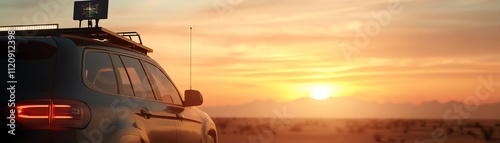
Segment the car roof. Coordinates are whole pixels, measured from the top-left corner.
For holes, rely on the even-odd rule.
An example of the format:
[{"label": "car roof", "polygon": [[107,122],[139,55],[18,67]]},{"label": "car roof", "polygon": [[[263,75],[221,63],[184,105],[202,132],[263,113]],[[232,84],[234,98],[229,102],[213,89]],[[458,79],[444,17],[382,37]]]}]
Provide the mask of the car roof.
[{"label": "car roof", "polygon": [[[124,49],[135,51],[145,54],[154,52],[152,51],[154,50],[142,44],[140,36],[137,32],[114,32],[106,28],[101,27],[81,28],[59,28],[58,26],[54,29],[38,29],[16,30],[15,33],[16,36],[55,36],[73,39],[88,40],[98,41],[101,43],[116,45]],[[132,36],[137,36],[141,42],[137,42],[132,40]],[[7,31],[0,31],[0,35],[7,35]],[[8,27],[7,25],[3,27]]]}]

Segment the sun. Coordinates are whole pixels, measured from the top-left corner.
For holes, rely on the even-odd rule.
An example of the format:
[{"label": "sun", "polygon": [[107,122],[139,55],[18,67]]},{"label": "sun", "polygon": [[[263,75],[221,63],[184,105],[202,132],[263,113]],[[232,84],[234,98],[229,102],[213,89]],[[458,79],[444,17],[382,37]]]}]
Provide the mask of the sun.
[{"label": "sun", "polygon": [[313,86],[315,87],[311,87],[310,92],[310,96],[313,98],[317,100],[324,100],[330,97],[331,95],[332,97],[333,89],[332,87],[324,86]]}]

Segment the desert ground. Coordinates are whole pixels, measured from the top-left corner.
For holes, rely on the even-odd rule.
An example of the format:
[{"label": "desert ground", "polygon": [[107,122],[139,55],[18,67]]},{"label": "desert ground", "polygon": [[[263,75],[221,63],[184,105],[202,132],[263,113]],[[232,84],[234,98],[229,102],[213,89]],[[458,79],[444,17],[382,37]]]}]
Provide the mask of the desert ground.
[{"label": "desert ground", "polygon": [[218,128],[219,143],[420,143],[500,143],[500,120],[454,120],[448,121],[437,119],[324,119],[302,118],[227,118],[213,118]]}]

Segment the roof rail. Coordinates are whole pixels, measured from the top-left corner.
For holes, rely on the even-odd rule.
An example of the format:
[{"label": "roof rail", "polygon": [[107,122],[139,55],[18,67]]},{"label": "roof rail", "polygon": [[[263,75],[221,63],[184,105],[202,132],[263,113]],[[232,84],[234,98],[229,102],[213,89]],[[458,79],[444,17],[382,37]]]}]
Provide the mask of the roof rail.
[{"label": "roof rail", "polygon": [[122,36],[128,37],[131,41],[133,36],[135,37],[138,37],[139,42],[142,46],[142,41],[140,35],[136,32],[118,32],[116,33]]},{"label": "roof rail", "polygon": [[[25,25],[3,26],[0,27],[0,36],[4,33],[9,30],[16,30],[16,36],[59,36],[63,34],[69,35],[73,35],[112,44],[128,48],[132,50],[140,52],[145,54],[153,52],[154,50],[142,44],[140,36],[137,32],[122,32],[116,33],[108,29],[102,27],[84,28],[59,28],[59,24],[41,24],[37,25]],[[137,36],[139,39],[139,43],[133,40],[132,41],[132,36]]]},{"label": "roof rail", "polygon": [[28,30],[35,30],[52,29],[59,29],[59,24],[36,24],[32,25],[18,25],[4,26],[0,26],[0,31],[17,30],[15,31]]}]

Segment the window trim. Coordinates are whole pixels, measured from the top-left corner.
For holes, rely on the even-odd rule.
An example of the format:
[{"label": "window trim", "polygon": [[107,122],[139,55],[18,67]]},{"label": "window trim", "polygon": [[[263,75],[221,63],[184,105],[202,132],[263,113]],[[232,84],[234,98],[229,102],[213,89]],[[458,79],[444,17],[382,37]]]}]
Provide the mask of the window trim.
[{"label": "window trim", "polygon": [[137,58],[130,56],[125,55],[117,54],[119,56],[122,63],[125,66],[125,62],[124,64],[122,56],[137,60],[138,60],[140,65],[142,69],[145,74],[149,84],[152,92],[153,94],[154,99],[142,98],[137,96],[135,93],[134,87],[132,81],[128,72],[127,68],[125,67],[125,72],[126,70],[127,75],[129,78],[130,83],[131,83],[135,99],[136,98],[149,100],[162,101],[160,100],[159,100],[155,92],[150,78],[143,64],[142,65],[142,60],[139,58]]},{"label": "window trim", "polygon": [[[119,95],[124,96],[131,97],[135,97],[135,93],[131,84],[130,87],[132,91],[132,95],[127,95],[124,93],[125,89],[123,85],[122,86],[123,80],[122,82],[121,75],[120,76],[118,68],[113,61],[112,55],[117,56],[119,61],[117,61],[123,68],[124,66],[123,62],[122,60],[120,56],[120,55],[113,53],[109,53],[113,66],[117,80],[119,89]],[[127,70],[123,70],[125,71],[125,74],[129,83],[131,83],[130,76],[129,78],[128,72]]]},{"label": "window trim", "polygon": [[[166,76],[167,80],[169,80],[169,81],[173,86],[176,92],[177,92],[177,96],[179,97],[181,103],[180,104],[174,103],[169,103],[165,102],[163,103],[170,104],[178,105],[182,106],[183,104],[183,99],[178,89],[173,81],[164,70],[155,64],[147,61],[142,61],[146,63],[146,64],[150,64],[156,68],[160,70],[160,72]],[[147,71],[147,75],[150,76],[151,76],[152,72],[151,74],[149,70],[148,72],[146,68],[143,69]],[[159,100],[163,102],[163,99],[161,98],[161,94],[159,98],[160,99],[162,100]],[[157,86],[156,83],[152,82],[156,85],[154,86]],[[158,88],[154,88],[157,90],[158,90]],[[145,66],[144,63],[143,65]]]},{"label": "window trim", "polygon": [[[142,55],[138,56],[133,54],[137,54],[137,53],[129,51],[121,51],[111,50],[94,47],[85,46],[82,53],[82,74],[81,72],[82,81],[83,83],[84,63],[84,55],[86,51],[95,51],[108,53],[109,55],[114,54],[120,57],[120,61],[123,65],[123,62],[121,56],[125,56],[136,59],[140,61],[148,62],[154,66],[159,67],[155,60],[148,58],[150,57],[146,55]],[[167,103],[160,100],[154,100],[143,98],[136,97],[134,91],[134,96],[130,96],[119,94],[104,93],[99,91],[95,91],[97,92],[109,95],[118,96],[126,98],[132,98],[140,100],[151,101],[160,103],[164,104],[178,108],[184,108],[183,104],[179,104]],[[165,72],[163,68],[159,68],[167,77],[172,83],[179,94],[179,98],[181,99],[181,102],[184,102],[183,96],[180,93],[176,85],[171,79],[169,75]],[[89,89],[94,90],[91,88],[87,87],[87,86],[84,82],[84,85]],[[124,70],[127,72],[127,76],[129,76],[127,70]],[[129,78],[129,82],[131,82],[130,77]],[[115,71],[115,76],[117,76],[116,72]],[[119,87],[121,85],[117,83]],[[110,60],[112,60],[110,55]],[[146,56],[146,58],[144,57],[142,56]],[[148,74],[148,72],[145,73]],[[118,49],[121,50],[123,49]],[[127,53],[130,52],[132,53]]]},{"label": "window trim", "polygon": [[[119,91],[120,88],[118,84],[118,80],[116,76],[116,72],[109,52],[103,50],[99,50],[91,48],[87,48],[83,50],[82,54],[82,58],[81,72],[80,76],[84,86],[87,88],[99,93],[111,95],[120,95]],[[108,55],[109,60],[111,63],[115,77],[115,81],[117,86],[117,93],[112,93],[106,92],[96,89],[89,85],[90,84],[85,77],[85,70],[86,58],[86,54],[89,52],[93,52],[104,53]]]}]

